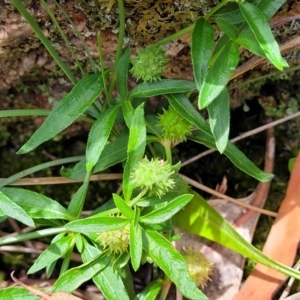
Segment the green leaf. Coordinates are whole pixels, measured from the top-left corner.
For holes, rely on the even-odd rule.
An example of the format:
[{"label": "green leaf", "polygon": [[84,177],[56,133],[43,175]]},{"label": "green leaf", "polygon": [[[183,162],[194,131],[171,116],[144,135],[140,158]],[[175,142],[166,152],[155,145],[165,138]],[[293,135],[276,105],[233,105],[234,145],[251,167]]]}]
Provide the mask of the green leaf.
[{"label": "green leaf", "polygon": [[[125,160],[127,156],[127,152],[128,136],[122,136],[116,140],[106,145],[103,150],[100,156],[99,160],[93,169],[93,174],[100,172],[116,164]],[[65,168],[61,170],[61,175],[71,179],[81,179],[85,178],[86,170],[85,165],[87,164],[85,159],[78,163],[72,168]]]},{"label": "green leaf", "polygon": [[[236,167],[240,169],[247,174],[253,177],[262,182],[266,182],[271,180],[273,178],[273,174],[266,173],[261,170],[250,160],[233,144],[229,141],[225,150],[224,153],[231,161]],[[192,136],[188,138],[194,141],[203,144],[212,149],[216,149],[215,141],[214,141],[213,137],[203,132],[198,131],[194,131]]]},{"label": "green leaf", "polygon": [[134,299],[135,300],[153,300],[157,299],[158,294],[160,291],[164,282],[162,279],[156,279],[148,284],[143,290],[143,291],[138,294]]},{"label": "green leaf", "polygon": [[64,255],[66,254],[70,247],[73,237],[69,236],[66,236],[52,243],[51,244],[45,251],[41,253],[35,262],[28,271],[28,274],[32,274],[46,267],[60,258]]},{"label": "green leaf", "polygon": [[256,38],[251,35],[242,33],[241,32],[235,40],[237,43],[243,47],[256,55],[261,56],[266,58],[266,56],[264,52],[261,47]]},{"label": "green leaf", "polygon": [[214,29],[212,25],[207,21],[203,18],[200,18],[196,23],[192,35],[192,44],[191,51],[193,67],[194,75],[197,88],[200,90],[203,83],[207,74],[209,66],[209,61],[212,54],[212,50],[214,42]]},{"label": "green leaf", "polygon": [[37,296],[33,295],[33,294],[26,290],[22,287],[7,287],[9,288],[4,288],[0,289],[0,299],[11,300],[21,299],[24,300],[40,300],[41,298]]},{"label": "green leaf", "polygon": [[139,269],[141,261],[142,255],[143,246],[142,243],[142,229],[138,222],[140,217],[139,208],[137,208],[135,212],[135,218],[134,222],[131,222],[130,229],[130,253],[132,266],[135,271]]},{"label": "green leaf", "polygon": [[[58,219],[71,220],[72,216],[68,212],[61,204],[43,195],[26,189],[18,188],[12,188],[10,187],[8,188],[5,187],[0,189],[8,198],[13,199],[13,202],[22,207],[31,218],[40,219],[40,218],[47,219]],[[2,208],[2,202],[1,204],[1,210]]]},{"label": "green leaf", "polygon": [[239,61],[239,51],[237,43],[233,41],[229,41],[225,46],[208,72],[204,82],[199,92],[199,97],[198,104],[200,109],[202,109],[209,105],[222,91],[227,84],[235,70],[236,67]]},{"label": "green leaf", "polygon": [[241,13],[237,4],[238,3],[233,3],[231,2],[227,4],[214,13],[214,18],[221,18],[231,23],[232,24],[238,24],[243,23],[244,19]]},{"label": "green leaf", "polygon": [[69,223],[65,225],[65,229],[73,231],[75,232],[86,233],[98,233],[115,230],[120,229],[127,225],[127,224],[131,221],[126,219],[118,217],[101,217],[93,216],[88,218],[80,220],[76,220]]},{"label": "green leaf", "polygon": [[196,110],[190,102],[188,98],[183,94],[171,94],[166,96],[169,101],[170,104],[175,111],[185,119],[192,124],[209,135],[210,134],[211,136],[211,132],[209,126],[203,117]]},{"label": "green leaf", "polygon": [[300,279],[300,272],[273,260],[265,255],[241,237],[221,215],[217,212],[199,195],[195,192],[193,192],[194,196],[193,200],[182,210],[175,216],[175,225],[180,228],[211,240],[223,245],[226,247],[231,249],[250,259],[265,265],[294,278]]},{"label": "green leaf", "polygon": [[100,254],[100,256],[93,259],[77,267],[70,269],[61,275],[55,283],[53,287],[53,292],[57,292],[62,291],[71,293],[76,289],[82,284],[90,279],[106,267],[110,260],[106,253],[104,254]]},{"label": "green leaf", "polygon": [[231,39],[235,40],[239,33],[239,31],[237,27],[235,26],[230,22],[226,20],[221,18],[217,18],[216,21],[221,30],[228,35]]},{"label": "green leaf", "polygon": [[156,205],[164,202],[173,200],[173,199],[182,194],[182,191],[178,189],[179,190],[172,191],[165,194],[160,198],[156,197],[158,196],[151,195],[141,199],[137,204],[140,207],[147,207]]},{"label": "green leaf", "polygon": [[217,98],[211,103],[207,106],[209,117],[209,124],[214,137],[216,142],[217,149],[222,153],[224,152],[228,143],[229,134],[230,120],[230,102],[228,92],[226,87]]},{"label": "green leaf", "polygon": [[[100,272],[93,277],[94,282],[104,295],[105,299],[114,300],[130,300],[123,282],[119,274],[118,270],[114,271],[112,267],[112,262],[108,262],[110,263]],[[84,263],[86,263],[101,254],[101,251],[93,246],[87,243],[84,238],[84,250],[82,254],[82,258]]]},{"label": "green leaf", "polygon": [[113,194],[113,199],[116,206],[120,211],[127,219],[132,220],[134,217],[134,212],[122,198],[118,195],[117,194]]},{"label": "green leaf", "polygon": [[286,0],[264,0],[262,1],[258,1],[257,7],[259,8],[266,18],[268,20],[275,15],[275,14],[284,3],[286,3]]},{"label": "green leaf", "polygon": [[34,223],[32,219],[26,212],[25,210],[18,205],[12,200],[8,197],[2,192],[0,190],[0,204],[1,202],[0,211],[1,212],[6,215],[17,220],[26,225],[32,227],[34,227]]},{"label": "green leaf", "polygon": [[128,157],[125,166],[123,176],[123,181],[122,185],[125,201],[129,201],[134,187],[132,183],[130,183],[130,176],[136,163],[140,161],[143,157],[146,145],[146,125],[144,115],[144,103],[141,103],[136,109],[134,113],[130,129],[129,139],[127,153]]},{"label": "green leaf", "polygon": [[154,210],[148,214],[141,217],[140,220],[141,223],[150,224],[158,224],[164,222],[168,220],[175,214],[180,210],[191,200],[193,196],[189,194],[185,194],[178,197],[168,203],[164,206],[158,209]]},{"label": "green leaf", "polygon": [[50,139],[72,124],[92,103],[101,93],[104,87],[102,76],[98,73],[96,73],[85,77],[79,81],[69,93],[63,98],[49,115],[44,122],[33,134],[17,153],[20,154],[24,154],[31,151],[44,142]]},{"label": "green leaf", "polygon": [[130,102],[128,101],[123,101],[122,104],[122,110],[125,122],[128,128],[130,128],[134,112],[134,110]]},{"label": "green leaf", "polygon": [[72,198],[68,206],[68,211],[73,217],[77,218],[80,216],[83,206],[87,192],[89,186],[89,182],[88,181],[84,181],[83,183],[72,197]]},{"label": "green leaf", "polygon": [[163,95],[173,93],[183,93],[192,91],[196,89],[196,87],[195,83],[189,81],[183,80],[178,80],[162,79],[164,80],[149,82],[144,82],[134,87],[130,93],[130,98],[146,98],[159,95]]},{"label": "green leaf", "polygon": [[102,113],[100,115],[96,121],[93,125],[89,133],[86,151],[86,170],[88,171],[92,169],[98,161],[103,150],[106,144],[110,134],[116,118],[119,108],[119,104],[108,109]]},{"label": "green leaf", "polygon": [[129,44],[123,51],[123,52],[118,62],[116,73],[117,81],[117,88],[118,92],[120,95],[122,100],[126,100],[128,93],[128,72],[130,56],[130,49]]},{"label": "green leaf", "polygon": [[[181,94],[173,94],[167,96],[170,104],[180,115],[202,131],[197,132],[193,132],[193,135],[188,138],[194,141],[203,144],[212,149],[217,149],[215,142],[208,125],[203,118],[195,109],[189,101],[189,100],[185,95]],[[249,175],[263,182],[271,180],[273,176],[272,174],[268,174],[262,171],[258,168],[237,148],[229,141],[225,150],[224,153],[237,167]]]},{"label": "green leaf", "polygon": [[143,247],[146,252],[150,255],[155,262],[176,285],[177,287],[186,298],[196,300],[203,300],[207,298],[197,287],[194,281],[190,278],[187,266],[185,261],[181,254],[175,250],[168,240],[156,231],[148,230],[143,232]]},{"label": "green leaf", "polygon": [[280,51],[279,47],[273,35],[269,25],[266,18],[259,8],[252,4],[248,2],[242,2],[244,3],[239,2],[238,4],[241,11],[245,19],[251,30],[254,34],[263,51],[264,51],[267,57],[274,66],[281,70],[286,66],[282,57]]}]

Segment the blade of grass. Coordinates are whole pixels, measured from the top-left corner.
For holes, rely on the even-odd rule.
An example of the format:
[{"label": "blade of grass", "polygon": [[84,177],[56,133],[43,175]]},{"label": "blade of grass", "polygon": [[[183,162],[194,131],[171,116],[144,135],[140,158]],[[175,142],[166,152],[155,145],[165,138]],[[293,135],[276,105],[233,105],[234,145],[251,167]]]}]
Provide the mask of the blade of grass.
[{"label": "blade of grass", "polygon": [[65,11],[59,4],[56,0],[53,0],[54,2],[57,6],[64,16],[68,21],[71,25],[75,33],[80,40],[81,43],[84,48],[90,62],[90,64],[94,73],[98,72],[97,71],[97,65],[93,59],[91,55],[90,51],[87,45],[81,35],[76,26],[69,17],[67,13]]},{"label": "blade of grass", "polygon": [[[52,21],[59,32],[61,37],[62,37],[73,58],[76,62],[76,63],[80,70],[83,76],[86,75],[81,65],[76,56],[75,52],[74,52],[68,39],[64,33],[56,18],[47,4],[44,0],[41,0],[41,3],[43,7],[51,18],[52,20]],[[61,8],[60,5],[59,7]]]},{"label": "blade of grass", "polygon": [[35,20],[29,13],[26,8],[21,1],[15,0],[11,1],[14,6],[18,10],[28,23],[39,38],[53,58],[57,63],[72,83],[75,84],[76,80],[69,68],[65,65],[52,45],[52,43],[48,40]]}]

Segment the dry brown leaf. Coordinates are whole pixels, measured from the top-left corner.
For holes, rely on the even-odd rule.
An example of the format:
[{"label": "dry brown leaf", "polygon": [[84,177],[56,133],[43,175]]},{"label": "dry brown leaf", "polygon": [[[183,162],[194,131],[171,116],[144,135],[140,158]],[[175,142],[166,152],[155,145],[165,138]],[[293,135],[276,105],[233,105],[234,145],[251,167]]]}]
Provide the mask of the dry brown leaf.
[{"label": "dry brown leaf", "polygon": [[[263,253],[267,255],[273,259],[289,266],[293,264],[297,250],[300,237],[300,186],[299,182],[300,174],[300,153],[299,151],[291,176],[288,186],[286,195],[279,210],[278,215],[272,227],[267,240],[263,249]],[[257,264],[255,268],[242,287],[240,291],[233,300],[254,300],[259,299],[270,300],[274,294],[286,279],[286,275],[262,265]]]}]

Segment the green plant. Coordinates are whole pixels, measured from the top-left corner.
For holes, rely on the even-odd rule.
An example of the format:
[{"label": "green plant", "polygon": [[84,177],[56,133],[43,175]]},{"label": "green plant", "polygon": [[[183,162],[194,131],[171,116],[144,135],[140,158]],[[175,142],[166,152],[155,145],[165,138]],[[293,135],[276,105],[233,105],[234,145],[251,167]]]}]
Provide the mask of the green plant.
[{"label": "green plant", "polygon": [[[20,1],[11,1],[32,26],[42,41],[68,77],[75,85],[71,92],[60,101],[53,111],[18,111],[17,115],[47,115],[46,120],[17,153],[25,154],[33,150],[44,142],[51,139],[79,118],[92,123],[84,156],[67,158],[34,167],[0,182],[1,220],[11,217],[29,226],[42,224],[48,228],[14,236],[0,238],[0,245],[8,244],[46,236],[54,236],[50,245],[38,258],[27,273],[31,274],[45,268],[47,276],[51,276],[58,259],[63,259],[59,277],[53,286],[53,292],[72,292],[85,281],[92,279],[107,299],[155,299],[163,287],[164,282],[173,281],[183,295],[190,299],[207,299],[189,275],[185,259],[171,244],[174,234],[173,230],[175,226],[218,242],[252,259],[296,278],[300,279],[300,273],[267,257],[239,236],[231,226],[199,196],[183,183],[179,173],[180,163],[173,166],[171,149],[179,142],[188,139],[218,150],[229,158],[235,166],[260,181],[271,181],[272,175],[261,171],[240,151],[228,140],[230,111],[227,85],[239,61],[239,45],[267,59],[280,70],[287,66],[280,53],[267,21],[285,1],[253,1],[249,2],[224,0],[196,23],[138,52],[138,57],[132,59],[129,45],[122,50],[125,24],[123,1],[118,0],[120,28],[115,64],[111,69],[104,69],[100,33],[98,37],[101,72],[83,76],[77,84],[73,74],[63,63],[34,20]],[[82,179],[83,183],[70,200],[68,207],[64,207],[57,202],[45,196],[25,189],[4,187],[18,178],[48,167],[73,162],[78,162],[74,167],[61,169],[62,175],[71,179]],[[166,57],[160,45],[193,29],[191,52],[195,81],[160,79],[160,72],[164,70]],[[91,175],[123,162],[122,195],[113,194],[110,201],[85,218],[81,217]],[[144,262],[154,263],[165,273],[164,280],[156,279],[139,294],[134,294],[129,266],[137,271]],[[158,115],[144,113],[148,97],[163,96],[169,101]],[[69,268],[70,259],[75,247],[81,255],[83,263],[75,268]],[[214,28],[210,22],[214,18],[224,34],[214,49]],[[18,289],[2,289],[0,297],[14,293],[14,297],[23,297],[27,291]],[[135,88],[128,90],[128,71],[141,80]],[[200,115],[195,107],[208,110],[209,123]],[[8,117],[16,112],[2,111],[0,117]],[[114,87],[118,90],[119,97],[111,97]],[[164,299],[166,293],[162,292],[159,299]],[[101,93],[104,101],[98,100]],[[194,104],[191,99],[198,99]]]}]

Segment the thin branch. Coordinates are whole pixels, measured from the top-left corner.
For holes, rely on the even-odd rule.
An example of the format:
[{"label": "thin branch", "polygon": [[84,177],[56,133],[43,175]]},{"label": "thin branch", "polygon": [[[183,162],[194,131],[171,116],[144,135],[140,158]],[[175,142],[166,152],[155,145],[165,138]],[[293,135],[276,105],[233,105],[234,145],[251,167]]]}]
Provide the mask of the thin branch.
[{"label": "thin branch", "polygon": [[259,212],[259,213],[274,217],[278,216],[277,215],[277,213],[273,212],[263,209],[257,207],[252,205],[241,202],[235,199],[223,194],[216,191],[184,175],[180,174],[181,177],[189,184],[199,189],[216,196],[220,198],[224,199],[233,203],[251,210]]},{"label": "thin branch", "polygon": [[[235,142],[256,134],[266,130],[269,128],[276,126],[283,123],[300,116],[300,111],[297,112],[290,115],[275,121],[269,123],[252,130],[246,132],[230,140],[230,141],[234,143]],[[216,149],[210,149],[208,150],[203,152],[185,161],[181,164],[181,167],[185,166],[203,157],[216,151]]]}]

